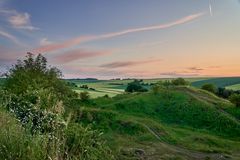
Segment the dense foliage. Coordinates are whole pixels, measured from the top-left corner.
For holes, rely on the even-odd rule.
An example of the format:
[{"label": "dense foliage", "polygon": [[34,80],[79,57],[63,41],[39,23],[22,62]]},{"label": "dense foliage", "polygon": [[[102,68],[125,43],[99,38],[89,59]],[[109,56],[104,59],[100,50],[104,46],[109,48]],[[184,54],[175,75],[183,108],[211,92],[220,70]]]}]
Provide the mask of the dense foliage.
[{"label": "dense foliage", "polygon": [[[6,75],[6,80],[0,93],[0,105],[4,111],[6,110],[16,117],[19,122],[13,122],[10,127],[14,127],[9,130],[8,126],[0,122],[1,131],[0,132],[0,159],[12,159],[27,160],[34,159],[38,160],[43,159],[69,159],[73,160],[82,159],[91,159],[95,160],[104,158],[113,159],[111,152],[105,143],[101,136],[101,131],[93,130],[89,127],[84,127],[70,122],[71,112],[68,116],[64,114],[66,106],[73,98],[77,98],[77,94],[71,90],[67,84],[63,81],[61,72],[56,68],[48,66],[46,58],[41,55],[35,56],[29,52],[24,60],[20,60],[14,65],[12,67]],[[7,119],[9,117],[4,115],[3,120]],[[22,139],[18,139],[18,135],[22,137]],[[0,109],[0,115],[2,112]]]},{"label": "dense foliage", "polygon": [[217,89],[215,85],[213,84],[204,84],[201,88],[201,89],[214,93],[218,92],[217,91]]},{"label": "dense foliage", "polygon": [[232,94],[229,98],[230,101],[238,107],[240,107],[240,94]]},{"label": "dense foliage", "polygon": [[176,86],[180,86],[189,85],[189,82],[182,78],[179,78],[172,80],[172,84]]},{"label": "dense foliage", "polygon": [[26,93],[29,91],[36,91],[42,89],[47,89],[52,93],[56,95],[59,99],[65,99],[66,97],[70,97],[74,96],[74,94],[72,90],[68,87],[67,86],[65,82],[61,80],[62,76],[62,75],[61,71],[54,67],[49,67],[47,64],[47,59],[43,56],[40,54],[35,57],[32,53],[28,53],[25,59],[23,60],[18,60],[16,64],[5,74],[6,76],[5,89],[12,93],[16,94],[17,95],[21,95]]},{"label": "dense foliage", "polygon": [[147,90],[147,89],[143,87],[141,83],[143,81],[139,80],[134,80],[133,82],[129,83],[126,89],[124,90],[127,92],[131,92],[129,93],[136,92],[146,92]]}]

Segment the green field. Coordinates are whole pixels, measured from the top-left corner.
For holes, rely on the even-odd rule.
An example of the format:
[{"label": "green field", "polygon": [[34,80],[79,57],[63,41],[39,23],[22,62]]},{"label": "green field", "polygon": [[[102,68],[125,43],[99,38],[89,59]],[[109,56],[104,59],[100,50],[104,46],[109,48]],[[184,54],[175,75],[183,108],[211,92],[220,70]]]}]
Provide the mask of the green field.
[{"label": "green field", "polygon": [[234,85],[229,86],[225,87],[228,89],[235,90],[240,90],[240,84],[236,84]]},{"label": "green field", "polygon": [[[91,97],[93,98],[100,97],[106,95],[112,97],[117,95],[123,93],[129,83],[133,81],[134,80],[84,80],[86,79],[80,80],[75,79],[71,80],[65,80],[69,82],[75,83],[78,87],[73,87],[73,90],[77,92],[77,93],[85,91],[89,92]],[[157,79],[143,79],[143,83],[149,84],[153,83],[152,84],[156,83],[160,81],[172,80],[172,78],[161,78]],[[208,78],[186,78],[186,80],[192,83],[193,82],[205,80]],[[80,88],[81,85],[86,85],[90,88],[94,88],[96,90],[92,90]],[[146,88],[150,88],[150,86],[145,86]]]}]

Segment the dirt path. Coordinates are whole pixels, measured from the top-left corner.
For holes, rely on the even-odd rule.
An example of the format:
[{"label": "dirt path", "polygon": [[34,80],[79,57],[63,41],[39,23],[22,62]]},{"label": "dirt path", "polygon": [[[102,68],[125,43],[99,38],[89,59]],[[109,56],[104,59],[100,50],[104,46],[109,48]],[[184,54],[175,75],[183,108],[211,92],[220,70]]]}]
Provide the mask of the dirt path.
[{"label": "dirt path", "polygon": [[141,124],[155,137],[160,141],[162,147],[166,148],[174,153],[179,154],[177,155],[187,156],[189,159],[198,160],[212,159],[219,160],[228,160],[229,158],[222,154],[212,153],[207,153],[199,152],[191,150],[190,150],[176,146],[165,143],[163,143],[159,135],[151,128],[144,124]]}]

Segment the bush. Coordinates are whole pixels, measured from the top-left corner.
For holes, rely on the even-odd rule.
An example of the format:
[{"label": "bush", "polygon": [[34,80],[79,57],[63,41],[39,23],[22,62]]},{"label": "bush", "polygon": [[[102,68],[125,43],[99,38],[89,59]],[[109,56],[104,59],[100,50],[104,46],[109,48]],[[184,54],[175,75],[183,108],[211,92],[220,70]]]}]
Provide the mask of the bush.
[{"label": "bush", "polygon": [[89,159],[94,160],[103,160],[107,159],[109,160],[114,159],[110,149],[107,146],[102,138],[102,133],[96,130],[91,129],[91,128],[92,127],[88,126],[85,128],[83,127],[79,124],[69,124],[68,128],[66,131],[66,137],[65,152],[68,153],[66,156],[67,159],[74,159],[89,160]]},{"label": "bush", "polygon": [[131,92],[129,93],[136,92],[144,92],[149,91],[141,85],[142,80],[134,80],[133,82],[129,83],[128,84],[127,88],[124,90],[127,92]]},{"label": "bush", "polygon": [[5,91],[1,96],[4,101],[5,104],[1,104],[9,111],[15,114],[16,118],[21,122],[24,127],[28,127],[32,132],[33,135],[38,132],[42,133],[47,132],[51,132],[54,130],[53,127],[56,123],[62,123],[61,117],[63,110],[64,112],[63,102],[70,98],[75,97],[75,93],[60,79],[62,77],[61,72],[57,69],[53,67],[48,67],[46,58],[39,54],[35,57],[32,53],[28,53],[26,57],[23,61],[19,61],[10,69],[6,75],[6,81],[4,85]]},{"label": "bush", "polygon": [[185,85],[189,85],[189,82],[182,78],[179,78],[172,80],[172,84],[176,86]]},{"label": "bush", "polygon": [[47,59],[40,54],[35,57],[34,58],[34,54],[28,53],[26,57],[23,61],[19,60],[17,62],[5,75],[6,75],[6,81],[4,86],[6,90],[7,90],[11,93],[18,95],[22,95],[29,91],[37,91],[40,89],[47,89],[52,92],[51,93],[56,95],[59,99],[65,99],[70,97],[77,96],[74,93],[61,78],[62,78],[62,74],[61,71],[54,67],[51,67],[47,66]]},{"label": "bush", "polygon": [[80,99],[84,102],[86,102],[90,100],[90,97],[89,92],[88,92],[84,91],[86,92],[81,92],[80,95]]},{"label": "bush", "polygon": [[151,89],[152,91],[155,95],[159,93],[161,88],[163,88],[158,84],[154,84],[156,85],[153,85]]},{"label": "bush", "polygon": [[230,96],[229,99],[230,101],[238,107],[240,107],[240,94],[234,94]]},{"label": "bush", "polygon": [[111,151],[104,141],[102,137],[102,133],[96,130],[92,130],[90,126],[84,127],[78,124],[69,124],[67,128],[63,130],[58,132],[55,136],[49,139],[49,135],[31,135],[28,130],[23,128],[15,119],[8,114],[0,110],[0,159],[12,160],[34,160],[53,159],[76,160],[80,159],[85,160],[91,159],[92,160],[97,160],[114,159]]},{"label": "bush", "polygon": [[45,159],[46,157],[46,150],[44,150],[44,146],[46,143],[45,138],[41,138],[37,136],[32,136],[12,117],[8,114],[2,111],[0,111],[0,129],[1,127],[0,134],[0,159],[13,160],[11,159],[18,160],[36,160]]},{"label": "bush", "polygon": [[205,84],[200,88],[202,89],[210,92],[215,94],[217,91],[217,87],[213,84]]},{"label": "bush", "polygon": [[[60,79],[61,75],[60,71],[55,68],[51,68],[47,67],[45,56],[38,55],[35,59],[29,52],[26,59],[19,62],[11,68],[7,75],[6,82],[4,86],[5,90],[0,90],[0,106],[14,115],[19,122],[15,121],[9,116],[1,115],[2,111],[0,109],[0,159],[34,160],[45,159],[64,159],[68,160],[87,159],[93,159],[110,158],[111,154],[107,147],[101,140],[101,135],[97,131],[81,127],[80,129],[74,128],[74,137],[80,139],[73,139],[72,145],[68,140],[72,140],[68,132],[72,126],[68,126],[68,120],[66,123],[63,118],[64,106],[64,102],[76,96],[75,93]],[[81,98],[85,100],[89,99],[88,93],[84,93]]]}]

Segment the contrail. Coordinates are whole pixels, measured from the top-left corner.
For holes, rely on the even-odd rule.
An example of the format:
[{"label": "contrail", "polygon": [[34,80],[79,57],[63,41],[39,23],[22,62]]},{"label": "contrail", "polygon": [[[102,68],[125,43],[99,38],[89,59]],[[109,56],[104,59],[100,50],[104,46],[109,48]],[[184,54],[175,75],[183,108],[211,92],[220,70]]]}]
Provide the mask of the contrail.
[{"label": "contrail", "polygon": [[71,47],[75,45],[78,45],[82,43],[87,42],[104,39],[107,39],[125,35],[132,33],[148,31],[155,30],[159,30],[168,28],[183,24],[190,22],[206,14],[203,12],[200,13],[192,14],[172,22],[167,23],[163,24],[156,25],[143,27],[137,28],[132,28],[116,32],[112,32],[100,35],[87,36],[83,36],[77,37],[73,39],[60,43],[56,43],[44,46],[34,49],[33,53],[34,52],[49,52],[67,48]]},{"label": "contrail", "polygon": [[213,16],[212,7],[211,0],[209,0],[209,7],[210,15]]}]

